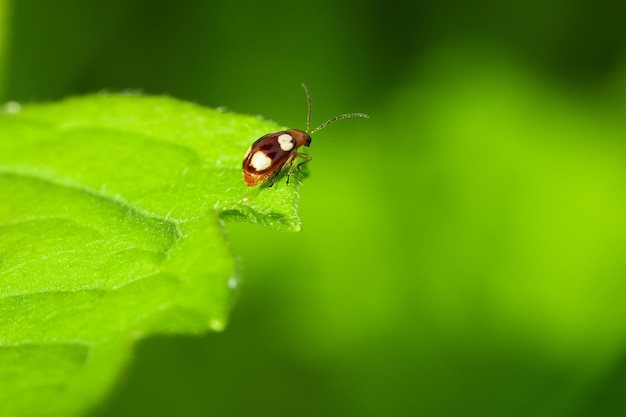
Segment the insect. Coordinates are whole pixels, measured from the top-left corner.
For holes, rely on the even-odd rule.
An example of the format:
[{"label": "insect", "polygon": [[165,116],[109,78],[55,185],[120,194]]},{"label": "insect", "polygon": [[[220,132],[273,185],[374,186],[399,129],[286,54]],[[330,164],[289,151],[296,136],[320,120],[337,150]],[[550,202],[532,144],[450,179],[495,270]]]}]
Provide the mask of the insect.
[{"label": "insect", "polygon": [[[287,176],[287,186],[294,169],[312,160],[310,155],[296,151],[302,146],[310,146],[311,136],[331,123],[345,118],[356,117],[370,118],[367,114],[359,113],[342,114],[326,121],[311,131],[310,127],[311,113],[311,98],[306,84],[302,84],[307,97],[308,111],[307,122],[305,131],[293,129],[266,134],[253,143],[243,161],[243,174],[244,182],[249,186],[259,185],[271,179],[268,187],[272,187],[282,170],[291,163]],[[305,159],[296,165],[298,157]]]}]

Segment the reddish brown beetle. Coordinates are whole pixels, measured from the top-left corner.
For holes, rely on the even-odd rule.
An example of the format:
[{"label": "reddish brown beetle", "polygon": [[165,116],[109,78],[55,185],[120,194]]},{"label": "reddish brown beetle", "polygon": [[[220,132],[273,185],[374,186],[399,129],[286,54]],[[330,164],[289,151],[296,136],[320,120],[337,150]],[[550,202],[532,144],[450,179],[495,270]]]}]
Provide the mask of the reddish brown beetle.
[{"label": "reddish brown beetle", "polygon": [[[243,161],[243,174],[244,182],[249,186],[254,186],[267,182],[271,177],[271,182],[268,187],[272,186],[284,167],[291,163],[287,176],[286,184],[289,184],[289,180],[294,170],[312,159],[308,154],[296,151],[302,146],[309,146],[311,142],[311,135],[338,120],[353,117],[369,118],[367,114],[357,113],[342,114],[327,121],[310,132],[311,106],[311,99],[308,89],[305,84],[301,84],[306,92],[308,107],[307,126],[305,131],[293,129],[271,133],[263,136],[253,143]],[[304,158],[302,162],[295,164],[298,157]]]}]

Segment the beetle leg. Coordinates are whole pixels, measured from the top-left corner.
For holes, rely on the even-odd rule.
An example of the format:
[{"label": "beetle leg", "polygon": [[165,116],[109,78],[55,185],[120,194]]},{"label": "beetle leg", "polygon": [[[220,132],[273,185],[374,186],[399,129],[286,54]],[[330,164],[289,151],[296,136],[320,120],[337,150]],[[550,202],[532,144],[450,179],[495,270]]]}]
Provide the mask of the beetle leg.
[{"label": "beetle leg", "polygon": [[[291,158],[287,162],[287,163],[291,162],[291,165],[289,170],[287,174],[287,180],[286,184],[289,184],[290,177],[295,169],[296,167],[300,172],[300,166],[312,160],[312,157],[307,154],[301,153],[294,153]],[[298,164],[296,164],[297,157],[301,157],[306,159],[306,160]]]},{"label": "beetle leg", "polygon": [[280,169],[276,174],[273,175],[270,184],[269,183],[268,188],[271,188],[274,184],[277,178],[280,173]]},{"label": "beetle leg", "polygon": [[[277,171],[272,177],[270,184],[269,183],[268,188],[270,188],[274,185],[275,181],[276,181],[286,165],[293,160],[294,156],[290,156],[287,160]],[[289,176],[287,179],[287,183],[288,185]]]},{"label": "beetle leg", "polygon": [[[300,157],[305,158],[305,161],[301,162],[297,165],[297,168],[300,172],[300,166],[311,161],[312,159],[312,157],[310,155],[302,153],[296,153],[296,156]],[[295,163],[295,160],[294,161]]]},{"label": "beetle leg", "polygon": [[290,176],[291,176],[294,170],[297,157],[298,153],[294,153],[287,162],[287,163],[291,162],[291,165],[287,175],[286,185],[288,185],[290,180]]},{"label": "beetle leg", "polygon": [[[300,166],[312,160],[312,158],[310,155],[302,153],[294,153],[294,154],[291,160],[291,166],[288,172],[287,177],[287,184],[289,184],[289,180],[295,168],[297,168],[299,172],[300,170]],[[297,157],[301,157],[306,159],[306,160],[298,164],[296,164]]]}]

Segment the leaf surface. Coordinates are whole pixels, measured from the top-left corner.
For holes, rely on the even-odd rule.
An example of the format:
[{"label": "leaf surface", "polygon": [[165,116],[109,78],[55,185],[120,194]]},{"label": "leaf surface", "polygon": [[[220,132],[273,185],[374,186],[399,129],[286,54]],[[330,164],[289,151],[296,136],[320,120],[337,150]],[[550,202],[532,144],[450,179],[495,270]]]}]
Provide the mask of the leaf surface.
[{"label": "leaf surface", "polygon": [[230,251],[221,226],[224,219],[259,223],[281,230],[299,230],[300,225],[296,210],[299,177],[289,186],[278,180],[273,188],[245,186],[241,176],[241,162],[247,148],[257,138],[280,127],[254,117],[229,114],[164,97],[146,97],[119,95],[94,95],[51,104],[19,106],[12,102],[0,117],[0,329],[0,415],[78,415],[106,394],[131,354],[133,341],[153,333],[196,333],[223,329],[239,278],[237,265]]}]

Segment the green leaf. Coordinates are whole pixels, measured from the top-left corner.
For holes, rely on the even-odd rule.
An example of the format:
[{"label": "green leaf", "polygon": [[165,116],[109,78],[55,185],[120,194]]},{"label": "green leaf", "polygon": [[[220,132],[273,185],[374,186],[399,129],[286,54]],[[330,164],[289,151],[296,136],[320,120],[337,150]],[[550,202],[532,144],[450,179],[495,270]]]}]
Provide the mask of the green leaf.
[{"label": "green leaf", "polygon": [[0,376],[0,415],[77,415],[94,405],[110,390],[123,365],[129,360],[133,341],[154,333],[196,333],[223,329],[239,278],[237,266],[222,231],[222,219],[243,220],[283,230],[300,230],[296,211],[299,177],[288,186],[278,180],[273,188],[261,187],[248,188],[242,181],[241,162],[247,149],[255,139],[280,127],[258,118],[224,113],[167,98],[112,95],[97,95],[53,104],[20,106],[15,103],[8,104],[0,118]]}]

